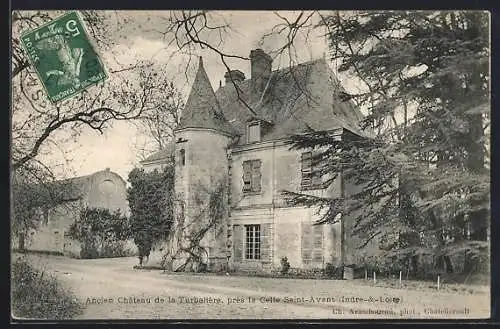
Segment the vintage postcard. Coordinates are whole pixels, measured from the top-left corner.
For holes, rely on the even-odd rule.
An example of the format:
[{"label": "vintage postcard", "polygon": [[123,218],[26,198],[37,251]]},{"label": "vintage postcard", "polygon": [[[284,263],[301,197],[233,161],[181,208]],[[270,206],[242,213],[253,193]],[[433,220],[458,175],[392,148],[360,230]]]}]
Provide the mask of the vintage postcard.
[{"label": "vintage postcard", "polygon": [[476,11],[12,11],[11,242],[11,320],[195,320],[204,319],[229,320],[489,319],[490,311],[490,14]]}]

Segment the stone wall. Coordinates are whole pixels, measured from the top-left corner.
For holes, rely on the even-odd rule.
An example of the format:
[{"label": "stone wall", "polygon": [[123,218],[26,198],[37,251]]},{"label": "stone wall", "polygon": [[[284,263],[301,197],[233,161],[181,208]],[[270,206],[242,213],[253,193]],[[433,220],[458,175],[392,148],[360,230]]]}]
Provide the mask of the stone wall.
[{"label": "stone wall", "polygon": [[[79,243],[69,238],[67,234],[70,225],[79,217],[81,209],[85,206],[96,208],[101,207],[112,210],[120,210],[122,214],[128,215],[128,203],[126,199],[126,187],[125,183],[121,177],[115,173],[107,170],[97,172],[80,182],[82,184],[81,188],[84,194],[81,200],[69,202],[59,205],[50,209],[45,213],[40,209],[39,228],[28,232],[26,236],[25,246],[26,250],[53,252],[74,256],[78,256],[80,249]],[[129,245],[132,251],[133,247]]]},{"label": "stone wall", "polygon": [[129,213],[126,188],[126,182],[117,174],[109,170],[104,170],[95,173],[89,177],[89,188],[84,200],[87,206],[93,208],[105,208],[112,211],[116,210],[120,210],[122,214],[127,214]]},{"label": "stone wall", "polygon": [[78,201],[73,202],[69,202],[51,209],[45,214],[41,214],[40,221],[40,225],[38,229],[28,232],[25,242],[25,246],[27,250],[40,251],[55,252],[63,254],[68,250],[72,250],[75,242],[70,240],[66,235],[70,225],[78,218],[81,207],[81,203]]},{"label": "stone wall", "polygon": [[[215,193],[218,187],[222,186],[224,192],[219,196],[224,207],[222,215],[214,226],[208,230],[199,244],[208,252],[208,257],[214,262],[227,261],[227,223],[228,213],[227,200],[228,170],[227,148],[231,140],[229,137],[214,131],[206,129],[187,129],[176,133],[176,141],[182,141],[175,144],[175,191],[178,201],[174,230],[176,235],[171,245],[171,253],[175,254],[178,243],[187,243],[186,234],[201,230],[209,225],[209,207],[211,195]],[[184,164],[181,160],[183,152],[185,159]]]},{"label": "stone wall", "polygon": [[[232,267],[237,270],[244,270],[255,271],[280,270],[282,257],[287,257],[292,268],[323,268],[327,263],[340,264],[340,224],[330,225],[322,225],[317,228],[313,228],[313,223],[321,217],[314,208],[296,207],[286,203],[281,192],[285,190],[320,196],[331,195],[340,195],[340,177],[326,190],[315,190],[301,191],[301,152],[289,150],[288,146],[278,143],[259,143],[232,151],[231,174],[231,226],[236,230],[232,237],[231,260]],[[245,225],[256,225],[260,225],[266,237],[262,239],[262,260],[245,260]],[[261,191],[247,193],[243,192],[243,161],[257,159],[261,161]],[[321,244],[321,248],[315,248],[316,262],[308,262],[303,260],[303,246],[308,248],[318,240],[315,245]],[[313,230],[319,230],[317,234],[320,238],[316,239],[310,235]],[[308,255],[308,251],[304,251],[304,255]],[[240,258],[240,248],[243,253]]]}]

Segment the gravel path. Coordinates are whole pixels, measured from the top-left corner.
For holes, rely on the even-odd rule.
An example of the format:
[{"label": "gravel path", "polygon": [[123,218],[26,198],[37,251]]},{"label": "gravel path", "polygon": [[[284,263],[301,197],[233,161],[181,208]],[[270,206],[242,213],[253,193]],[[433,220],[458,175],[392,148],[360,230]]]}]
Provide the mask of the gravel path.
[{"label": "gravel path", "polygon": [[136,270],[132,268],[138,261],[134,258],[80,260],[51,256],[31,256],[36,265],[56,274],[78,297],[86,306],[82,319],[340,319],[383,318],[387,319],[422,318],[465,318],[484,319],[490,317],[490,298],[488,289],[473,293],[452,293],[432,291],[415,291],[379,287],[360,284],[355,281],[280,279],[233,276],[166,274],[156,270]]}]

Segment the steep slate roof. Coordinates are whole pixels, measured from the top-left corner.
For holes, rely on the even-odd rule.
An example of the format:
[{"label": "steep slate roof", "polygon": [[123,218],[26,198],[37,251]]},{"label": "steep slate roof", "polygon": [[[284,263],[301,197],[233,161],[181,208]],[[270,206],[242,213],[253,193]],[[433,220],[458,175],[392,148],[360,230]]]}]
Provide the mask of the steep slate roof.
[{"label": "steep slate roof", "polygon": [[262,141],[280,139],[295,134],[307,132],[309,127],[315,130],[328,130],[336,128],[344,128],[358,135],[362,134],[358,124],[364,115],[352,103],[341,101],[338,96],[341,89],[340,83],[328,66],[325,58],[300,64],[289,68],[272,71],[268,86],[257,102],[252,104],[250,95],[252,80],[248,79],[238,83],[240,96],[238,96],[235,86],[231,83],[226,84],[218,89],[215,94],[225,118],[237,129],[241,136],[239,144],[245,144],[247,139],[247,123],[256,117],[243,103],[243,100],[257,113],[257,117],[272,124],[261,136]]},{"label": "steep slate roof", "polygon": [[175,146],[174,142],[166,144],[164,148],[156,152],[149,156],[145,159],[139,162],[144,163],[150,162],[167,159],[169,157],[174,156]]},{"label": "steep slate roof", "polygon": [[215,95],[203,65],[202,59],[200,56],[198,70],[190,93],[181,117],[180,123],[177,129],[190,128],[205,128],[217,130],[234,136],[238,134],[238,132],[226,119],[222,113],[217,99]]}]

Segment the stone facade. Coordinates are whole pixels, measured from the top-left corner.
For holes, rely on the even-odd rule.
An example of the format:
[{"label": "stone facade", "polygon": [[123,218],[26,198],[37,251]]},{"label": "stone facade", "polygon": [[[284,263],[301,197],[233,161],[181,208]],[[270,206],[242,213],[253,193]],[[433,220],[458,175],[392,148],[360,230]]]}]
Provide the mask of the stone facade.
[{"label": "stone facade", "polygon": [[[313,225],[321,216],[318,209],[289,205],[283,197],[282,190],[321,196],[339,196],[345,187],[340,176],[330,185],[304,185],[306,150],[292,150],[286,142],[291,135],[306,132],[309,128],[334,131],[343,139],[344,132],[359,133],[358,123],[362,116],[359,111],[347,102],[338,102],[339,83],[323,59],[302,64],[292,68],[272,71],[272,58],[259,49],[251,52],[251,78],[246,80],[242,71],[235,70],[225,74],[226,84],[214,93],[200,58],[200,65],[178,128],[175,132],[174,148],[171,154],[175,156],[175,192],[182,205],[176,213],[174,242],[166,243],[171,252],[175,245],[190,238],[180,234],[183,227],[200,227],[214,219],[204,211],[212,194],[220,183],[227,184],[227,188],[220,196],[225,206],[220,220],[206,232],[200,244],[206,253],[206,264],[213,270],[231,269],[254,271],[270,271],[280,269],[282,257],[287,257],[291,267],[307,269],[324,268],[327,263],[341,265],[343,257],[347,257],[341,224]],[[143,161],[144,170],[153,170],[158,163],[151,161]],[[238,85],[240,92],[236,93],[233,83]]]},{"label": "stone facade", "polygon": [[[243,268],[279,268],[282,257],[286,257],[292,267],[301,268],[322,267],[327,263],[337,264],[340,260],[338,253],[340,249],[332,247],[340,242],[340,225],[329,225],[313,226],[314,222],[320,219],[320,215],[316,214],[317,208],[294,207],[288,206],[280,191],[303,192],[320,196],[333,195],[340,192],[340,185],[338,181],[332,184],[329,189],[310,189],[306,191],[301,191],[301,152],[289,150],[287,146],[279,142],[268,142],[240,147],[232,150],[231,193],[231,225],[243,228],[247,225],[261,225],[263,232],[267,238],[267,245],[262,246],[266,258],[258,262],[234,255],[238,248],[233,245],[232,256],[235,266]],[[261,191],[257,193],[247,193],[243,191],[243,162],[254,159],[261,160]],[[304,249],[304,258],[301,253],[307,244],[303,239],[315,240],[317,245],[315,250],[310,251],[316,255],[315,261],[309,260]],[[321,232],[314,237],[312,235],[315,230]],[[238,242],[244,238],[235,236]]]},{"label": "stone facade", "polygon": [[[128,203],[126,199],[126,182],[117,174],[108,169],[86,176],[74,178],[64,181],[65,186],[71,186],[71,195],[67,195],[68,199],[72,200],[52,207],[39,210],[40,220],[40,225],[38,229],[28,232],[25,238],[24,246],[26,250],[35,251],[49,252],[74,256],[78,257],[80,251],[80,247],[78,242],[71,239],[66,234],[69,227],[79,216],[81,209],[86,206],[93,208],[105,208],[112,211],[120,210],[122,214],[128,215]],[[129,246],[133,251],[134,247],[130,242]]]}]

